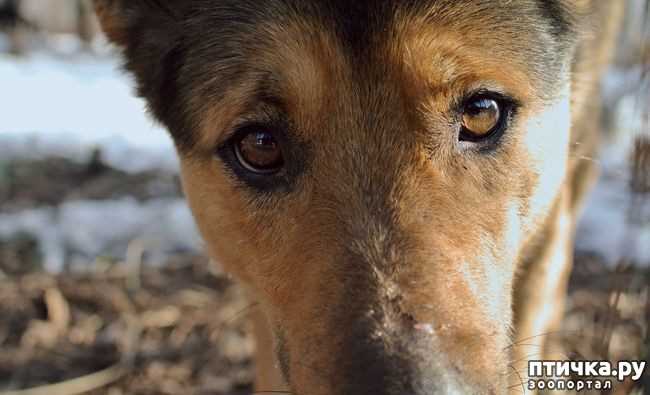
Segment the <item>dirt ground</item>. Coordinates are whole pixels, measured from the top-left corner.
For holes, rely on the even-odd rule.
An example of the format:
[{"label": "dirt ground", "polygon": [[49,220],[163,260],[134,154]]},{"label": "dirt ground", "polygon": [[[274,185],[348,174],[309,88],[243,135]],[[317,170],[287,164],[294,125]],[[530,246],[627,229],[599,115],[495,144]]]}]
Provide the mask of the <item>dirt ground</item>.
[{"label": "dirt ground", "polygon": [[[253,340],[247,333],[247,315],[256,308],[246,300],[240,288],[205,257],[193,255],[170,256],[169,261],[146,264],[101,258],[86,270],[53,275],[40,271],[36,242],[25,236],[0,241],[0,395],[132,394],[137,395],[170,394],[233,395],[251,393]],[[561,332],[549,335],[562,342],[565,356],[572,359],[647,360],[650,352],[650,270],[623,266],[611,270],[597,257],[582,253],[576,256],[576,267],[572,277],[566,318]],[[166,175],[149,174],[129,175],[105,167],[99,160],[80,164],[58,159],[52,162],[23,162],[0,165],[0,212],[42,205],[56,205],[67,199],[116,197],[126,194],[144,199],[166,193],[174,197],[180,193],[177,180]],[[646,369],[644,381],[618,383],[613,394],[650,393],[650,369]]]},{"label": "dirt ground", "polygon": [[[0,386],[5,389],[21,389],[61,382],[103,371],[104,375],[87,377],[80,385],[90,389],[105,383],[101,388],[86,393],[93,394],[229,394],[250,393],[252,340],[245,332],[245,314],[250,308],[238,290],[224,275],[214,271],[205,258],[186,256],[173,259],[163,267],[132,267],[108,264],[91,272],[53,276],[40,272],[7,278],[0,283]],[[60,393],[49,388],[43,394],[71,394],[73,388],[63,386]]]}]

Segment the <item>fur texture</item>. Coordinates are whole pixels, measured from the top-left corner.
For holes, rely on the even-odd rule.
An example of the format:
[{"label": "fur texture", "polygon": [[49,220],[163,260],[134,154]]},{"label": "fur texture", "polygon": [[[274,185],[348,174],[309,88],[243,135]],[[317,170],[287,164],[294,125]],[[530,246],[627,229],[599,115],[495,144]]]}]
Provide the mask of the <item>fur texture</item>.
[{"label": "fur texture", "polygon": [[[584,66],[576,56],[591,57],[608,44],[606,39],[585,44],[583,34],[593,13],[588,0],[454,0],[402,1],[202,0],[156,1],[94,0],[99,17],[110,39],[123,48],[127,67],[137,78],[139,94],[147,99],[153,116],[167,126],[178,146],[186,195],[212,256],[247,285],[264,308],[264,317],[275,336],[279,361],[292,393],[304,395],[372,394],[505,393],[517,380],[513,363],[526,354],[511,342],[542,333],[553,323],[561,306],[575,206],[571,192],[571,124],[580,118],[581,100],[572,69],[593,83],[602,68]],[[509,109],[505,131],[497,141],[480,145],[459,141],[459,107],[477,91],[499,96]],[[229,141],[249,125],[273,133],[281,147],[286,165],[274,175],[252,174],[238,164]],[[261,390],[278,390],[279,380],[264,372],[258,382]],[[261,369],[273,369],[267,352]],[[535,281],[549,285],[541,294]]]}]

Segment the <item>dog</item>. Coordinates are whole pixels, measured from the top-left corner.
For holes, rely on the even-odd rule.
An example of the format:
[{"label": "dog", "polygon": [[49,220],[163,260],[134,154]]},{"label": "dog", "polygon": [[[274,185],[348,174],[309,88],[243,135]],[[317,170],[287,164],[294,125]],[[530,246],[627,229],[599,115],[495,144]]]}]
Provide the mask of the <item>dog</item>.
[{"label": "dog", "polygon": [[576,0],[193,0],[163,1],[93,0],[104,32],[122,50],[126,68],[136,77],[139,95],[147,100],[151,114],[171,132],[180,158],[183,189],[211,257],[247,287],[260,307],[254,325],[258,343],[256,388],[260,391],[285,391],[301,395],[363,394],[390,395],[522,393],[525,361],[554,355],[547,334],[558,331],[571,263],[572,237],[580,202],[595,172],[590,162],[577,159],[595,154],[600,100],[598,81],[607,63],[624,1]]}]

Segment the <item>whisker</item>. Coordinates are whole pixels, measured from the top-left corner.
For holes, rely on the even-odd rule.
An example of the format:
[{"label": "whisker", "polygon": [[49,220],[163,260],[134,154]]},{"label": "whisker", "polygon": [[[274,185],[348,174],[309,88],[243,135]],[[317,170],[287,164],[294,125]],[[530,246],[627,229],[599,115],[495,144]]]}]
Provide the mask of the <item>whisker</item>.
[{"label": "whisker", "polygon": [[[543,358],[544,354],[543,355],[543,351],[538,351],[540,352],[529,354],[516,360],[511,361],[511,363],[516,363],[529,360],[533,357]],[[562,351],[561,347],[556,347],[558,348],[549,349],[549,351],[553,351],[565,360],[570,360],[573,358],[570,358],[567,354]],[[580,355],[577,356],[580,357]]]},{"label": "whisker", "polygon": [[510,361],[510,363],[514,365],[515,364],[521,362],[527,362],[529,361],[534,357],[540,358],[544,355],[541,353],[537,353],[533,354],[530,354],[516,360]]},{"label": "whisker", "polygon": [[520,382],[520,385],[514,385],[508,388],[509,390],[514,388],[517,387],[521,387],[522,393],[523,394],[525,394],[526,393],[525,386],[523,378],[517,369],[513,366],[509,364],[508,366],[512,369],[518,378]]},{"label": "whisker", "polygon": [[244,317],[246,316],[244,315],[250,313],[253,309],[259,307],[260,303],[258,302],[254,302],[234,313],[233,316],[228,319],[222,323],[222,325],[226,325],[231,324]]},{"label": "whisker", "polygon": [[254,309],[254,308],[259,307],[259,302],[255,302],[248,305],[240,310],[236,312],[229,318],[220,323],[216,329],[216,337],[221,336],[224,331],[231,325],[244,317]]},{"label": "whisker", "polygon": [[532,347],[543,348],[544,346],[544,345],[528,343],[521,343],[516,344],[513,344],[508,347]]},{"label": "whisker", "polygon": [[508,346],[503,349],[506,350],[517,346],[523,342],[542,337],[547,336],[562,334],[572,333],[576,333],[580,332],[576,330],[572,331],[563,330],[559,330],[557,331],[553,331],[540,334],[520,339],[517,340]]}]

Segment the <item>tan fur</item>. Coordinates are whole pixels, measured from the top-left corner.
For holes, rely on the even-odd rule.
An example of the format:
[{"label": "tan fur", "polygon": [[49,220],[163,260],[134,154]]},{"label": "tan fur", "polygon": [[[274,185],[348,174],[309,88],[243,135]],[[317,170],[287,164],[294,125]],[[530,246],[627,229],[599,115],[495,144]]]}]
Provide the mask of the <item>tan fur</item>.
[{"label": "tan fur", "polygon": [[[341,358],[365,341],[382,350],[376,358],[401,359],[418,364],[413,374],[440,373],[439,383],[417,382],[422,388],[489,393],[506,393],[510,387],[520,391],[518,375],[530,353],[521,343],[530,337],[537,351],[544,348],[544,332],[556,327],[561,315],[578,197],[572,189],[579,163],[571,159],[571,123],[584,119],[584,91],[569,79],[569,64],[555,65],[563,77],[549,81],[527,51],[542,33],[492,24],[501,17],[496,11],[451,6],[446,2],[433,2],[431,7],[405,11],[398,7],[389,25],[375,34],[356,62],[324,17],[288,12],[281,19],[260,24],[242,52],[252,66],[221,95],[202,95],[205,86],[218,85],[225,65],[216,63],[203,87],[188,89],[182,97],[197,134],[194,146],[179,145],[184,190],[210,254],[247,286],[264,313],[255,318],[255,330],[259,341],[257,390],[286,390],[271,348],[276,346],[284,356],[292,392],[305,395],[342,394],[354,387],[353,361]],[[307,144],[308,164],[287,195],[261,197],[243,186],[214,154],[214,148],[228,140],[240,124],[250,121],[264,122],[280,113],[290,119],[292,137]],[[497,151],[486,154],[456,146],[456,137],[449,133],[455,101],[478,87],[508,94],[522,105]],[[591,84],[598,79],[608,43],[603,38],[583,43],[580,51],[596,51],[597,65],[576,64],[574,68]],[[126,46],[128,38],[114,9],[97,0],[99,15],[111,40]],[[257,99],[261,82],[266,93],[282,104]],[[591,2],[577,2],[581,13],[586,15]],[[608,7],[597,8],[598,15],[612,15]],[[373,347],[358,352],[375,352]]]},{"label": "tan fur", "polygon": [[[480,173],[481,159],[450,164],[446,174],[432,170],[424,158],[420,158],[421,165],[409,171],[431,175],[419,178],[419,185],[408,183],[408,174],[403,174],[411,199],[401,202],[400,224],[408,234],[418,235],[408,261],[424,263],[411,267],[397,278],[383,280],[386,287],[398,289],[406,296],[400,305],[414,317],[415,322],[442,322],[434,330],[442,335],[442,352],[451,356],[479,381],[497,382],[507,373],[494,369],[505,365],[508,334],[493,323],[510,320],[502,306],[509,304],[513,266],[489,268],[487,263],[495,259],[512,262],[513,254],[502,239],[498,245],[480,245],[481,232],[501,236],[506,225],[493,213],[507,210],[513,196],[486,195],[483,184],[489,179],[496,186],[517,185],[531,177],[517,172],[513,175]],[[319,383],[319,377],[336,377],[335,363],[326,359],[337,354],[336,330],[323,322],[319,306],[324,299],[333,304],[344,294],[334,262],[327,264],[336,253],[332,248],[343,243],[337,223],[341,216],[358,217],[357,221],[372,226],[370,218],[358,218],[363,209],[354,207],[346,213],[339,204],[357,199],[344,185],[305,185],[301,194],[279,211],[259,213],[262,220],[244,215],[234,217],[229,213],[245,213],[249,209],[238,199],[232,199],[239,194],[228,185],[211,156],[201,160],[194,156],[183,160],[183,176],[186,194],[213,257],[246,282],[260,287],[261,298],[272,316],[289,335],[292,355],[303,355],[292,368],[293,386],[310,389],[311,394],[331,394],[330,382]],[[274,65],[284,84],[277,88],[301,104],[288,107],[293,119],[301,123],[297,129],[302,131],[331,129],[328,119],[314,119],[312,114],[346,113],[347,108],[357,107],[359,98],[346,94],[352,90],[343,64],[330,70],[329,91],[317,92],[292,88],[318,85],[321,81],[305,84],[305,77],[326,74],[314,67],[323,56],[308,49],[323,45],[317,42],[303,43],[298,53],[287,42],[287,37],[279,36],[270,60],[262,57],[257,61]],[[447,104],[448,90],[462,91],[482,80],[494,81],[528,99],[531,91],[520,91],[526,84],[518,84],[517,76],[525,73],[515,69],[505,73],[496,65],[490,68],[491,56],[480,57],[468,50],[465,58],[461,52],[456,59],[446,58],[445,62],[452,62],[450,81],[432,82],[425,92],[409,91],[418,97],[422,113],[436,113]],[[232,107],[240,101],[229,97],[221,103],[215,103],[214,108],[219,110],[214,122],[207,121],[213,131],[230,120],[224,112],[240,113]],[[313,172],[321,173],[323,179],[339,179],[326,156]],[[422,80],[410,70],[393,70],[396,81]],[[520,158],[523,153],[507,153],[508,161],[518,171],[528,167]],[[317,355],[319,360],[310,361],[310,348],[317,337],[323,350],[331,349]],[[418,119],[417,114],[406,114],[405,122],[418,122],[414,129],[426,128],[426,119]],[[443,252],[447,261],[438,260],[438,265],[425,265],[435,250]],[[446,46],[444,38],[440,43],[430,42],[430,53],[435,54]],[[373,245],[358,245],[359,254],[372,254]],[[471,273],[456,269],[466,260],[474,267]],[[255,233],[256,244],[234,236]],[[310,213],[310,204],[331,209],[318,213]],[[479,245],[475,256],[464,250],[466,245]],[[445,236],[429,232],[429,229],[447,229]],[[452,193],[465,197],[463,209]],[[307,269],[305,262],[320,262],[319,267]],[[444,214],[460,210],[467,214],[462,217]],[[329,50],[328,59],[340,59],[335,51]],[[379,228],[375,238],[388,237]],[[457,76],[452,68],[468,70]],[[294,66],[287,58],[301,62]],[[354,130],[343,125],[340,130]],[[396,86],[387,89],[410,89]],[[245,98],[247,94],[233,93]]]}]

